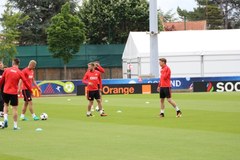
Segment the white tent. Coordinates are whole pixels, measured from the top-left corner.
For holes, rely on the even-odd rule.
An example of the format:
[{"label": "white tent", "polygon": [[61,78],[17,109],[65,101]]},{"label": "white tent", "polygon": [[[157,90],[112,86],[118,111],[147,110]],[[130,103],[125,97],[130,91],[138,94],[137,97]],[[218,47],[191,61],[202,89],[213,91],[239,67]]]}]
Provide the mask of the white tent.
[{"label": "white tent", "polygon": [[[233,76],[240,75],[240,44],[239,40],[240,34],[240,29],[236,29],[234,30],[214,30],[192,31],[176,31],[162,32],[158,34],[158,38],[159,58],[162,57],[167,58],[168,64],[171,68],[173,77],[192,77],[227,76]],[[130,32],[123,54],[122,58],[123,62],[123,78],[127,78],[127,70],[130,71],[131,69],[131,78],[144,77],[150,77],[150,35],[145,32]]]}]

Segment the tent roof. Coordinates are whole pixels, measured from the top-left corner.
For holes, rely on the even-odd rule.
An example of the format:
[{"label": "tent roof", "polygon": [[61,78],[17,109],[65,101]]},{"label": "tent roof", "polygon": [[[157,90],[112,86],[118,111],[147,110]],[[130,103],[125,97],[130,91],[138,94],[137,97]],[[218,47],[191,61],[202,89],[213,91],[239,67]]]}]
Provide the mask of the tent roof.
[{"label": "tent roof", "polygon": [[[212,30],[190,31],[176,31],[162,32],[158,34],[158,44],[159,56],[194,55],[205,55],[212,54],[210,55],[229,54],[240,54],[240,47],[239,42],[237,39],[240,35],[240,29],[234,29],[232,30]],[[149,57],[150,53],[150,34],[143,32],[130,32],[123,54],[122,59],[129,59],[141,57]]]}]

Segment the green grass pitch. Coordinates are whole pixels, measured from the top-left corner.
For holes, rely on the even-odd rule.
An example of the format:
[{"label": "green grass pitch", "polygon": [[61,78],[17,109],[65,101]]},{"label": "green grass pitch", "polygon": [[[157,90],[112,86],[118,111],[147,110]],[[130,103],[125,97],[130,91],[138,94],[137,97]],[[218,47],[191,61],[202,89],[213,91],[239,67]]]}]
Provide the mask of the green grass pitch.
[{"label": "green grass pitch", "polygon": [[[166,105],[165,118],[159,118],[159,101],[158,94],[146,95],[115,95],[103,96],[103,105],[108,117],[100,117],[98,113],[94,112],[94,117],[86,117],[86,108],[87,102],[86,98],[82,96],[60,97],[43,97],[34,99],[35,109],[36,113],[46,112],[49,116],[48,121],[32,121],[28,110],[27,115],[29,121],[19,122],[20,131],[13,131],[12,117],[9,117],[9,128],[0,130],[0,159],[9,160],[116,160],[235,160],[239,159],[240,147],[240,92],[232,93],[173,93],[173,99],[178,103],[183,113],[183,117],[176,118],[174,109],[168,104]],[[42,131],[36,131],[37,128],[42,128]],[[23,100],[20,99],[21,105]]]}]

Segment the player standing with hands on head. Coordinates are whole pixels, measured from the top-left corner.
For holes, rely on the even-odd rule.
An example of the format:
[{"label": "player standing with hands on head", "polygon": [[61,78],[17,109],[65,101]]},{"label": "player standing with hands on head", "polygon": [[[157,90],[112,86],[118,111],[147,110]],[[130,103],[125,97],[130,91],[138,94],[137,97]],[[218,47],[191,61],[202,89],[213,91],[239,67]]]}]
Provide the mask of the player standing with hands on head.
[{"label": "player standing with hands on head", "polygon": [[171,76],[171,72],[170,68],[166,65],[167,61],[165,58],[161,58],[160,57],[159,62],[161,69],[161,75],[159,83],[157,90],[159,93],[160,91],[160,107],[161,105],[160,117],[164,117],[164,112],[165,106],[164,101],[166,97],[168,101],[175,109],[176,111],[176,117],[181,117],[182,113],[176,103],[172,100],[171,95],[171,82],[170,80]]},{"label": "player standing with hands on head", "polygon": [[12,67],[6,69],[4,72],[0,81],[0,89],[2,86],[4,82],[3,101],[4,99],[4,127],[7,128],[8,126],[8,110],[9,102],[12,107],[13,112],[14,128],[12,129],[17,130],[19,129],[17,124],[18,114],[18,92],[20,91],[19,88],[19,81],[21,78],[23,82],[30,91],[31,91],[31,86],[29,86],[26,82],[27,80],[19,69],[20,60],[16,58],[17,59],[14,59],[12,63]]},{"label": "player standing with hands on head", "polygon": [[[95,70],[99,71],[101,74],[105,73],[105,72],[104,68],[100,65],[99,61],[95,61],[94,64],[95,62]],[[101,102],[102,100],[102,86],[99,85],[102,84],[102,78],[100,77],[101,78],[98,85],[100,96]],[[99,107],[97,105],[96,107],[96,111],[99,111]],[[104,110],[103,107],[102,110]]]},{"label": "player standing with hands on head", "polygon": [[[39,117],[34,113],[32,100],[31,91],[27,89],[26,85],[22,84],[22,82],[20,79],[20,85],[19,83],[20,88],[22,85],[22,94],[24,97],[24,104],[22,109],[22,113],[20,117],[21,120],[24,121],[28,120],[25,116],[26,111],[28,106],[29,106],[29,109],[32,115],[32,117],[35,121],[39,120]],[[32,86],[33,83],[35,87],[36,86],[40,93],[41,91],[41,90],[34,79],[34,70],[36,66],[37,62],[35,60],[31,60],[29,63],[28,67],[22,70],[22,72],[26,79],[27,80],[26,83],[28,83],[29,86]]]},{"label": "player standing with hands on head", "polygon": [[100,88],[102,88],[101,80],[101,76],[99,71],[95,70],[95,64],[93,63],[89,63],[88,65],[88,69],[83,78],[83,83],[87,85],[87,97],[89,101],[88,107],[87,110],[87,115],[88,117],[92,116],[91,109],[91,108],[93,104],[94,98],[97,101],[100,112],[100,116],[107,116],[102,109],[103,108],[102,105],[101,98],[99,90],[98,84],[100,84]]}]

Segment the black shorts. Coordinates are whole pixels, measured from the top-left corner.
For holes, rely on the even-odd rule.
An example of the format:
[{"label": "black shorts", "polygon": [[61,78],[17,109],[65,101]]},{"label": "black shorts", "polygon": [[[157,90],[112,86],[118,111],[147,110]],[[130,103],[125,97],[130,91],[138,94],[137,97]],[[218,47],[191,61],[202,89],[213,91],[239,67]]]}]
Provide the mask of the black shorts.
[{"label": "black shorts", "polygon": [[26,102],[31,101],[32,101],[32,99],[31,94],[29,90],[22,90],[22,94],[24,98],[24,101],[28,101]]},{"label": "black shorts", "polygon": [[10,101],[10,105],[14,106],[18,106],[18,95],[16,94],[17,95],[13,94],[15,95],[4,93],[3,94],[3,99],[6,104],[9,104]]},{"label": "black shorts", "polygon": [[171,98],[171,88],[169,87],[161,87],[160,90],[160,98]]},{"label": "black shorts", "polygon": [[99,90],[95,90],[97,91],[88,91],[87,98],[89,101],[93,101],[95,99],[97,100],[102,98],[100,98],[100,94]]}]

